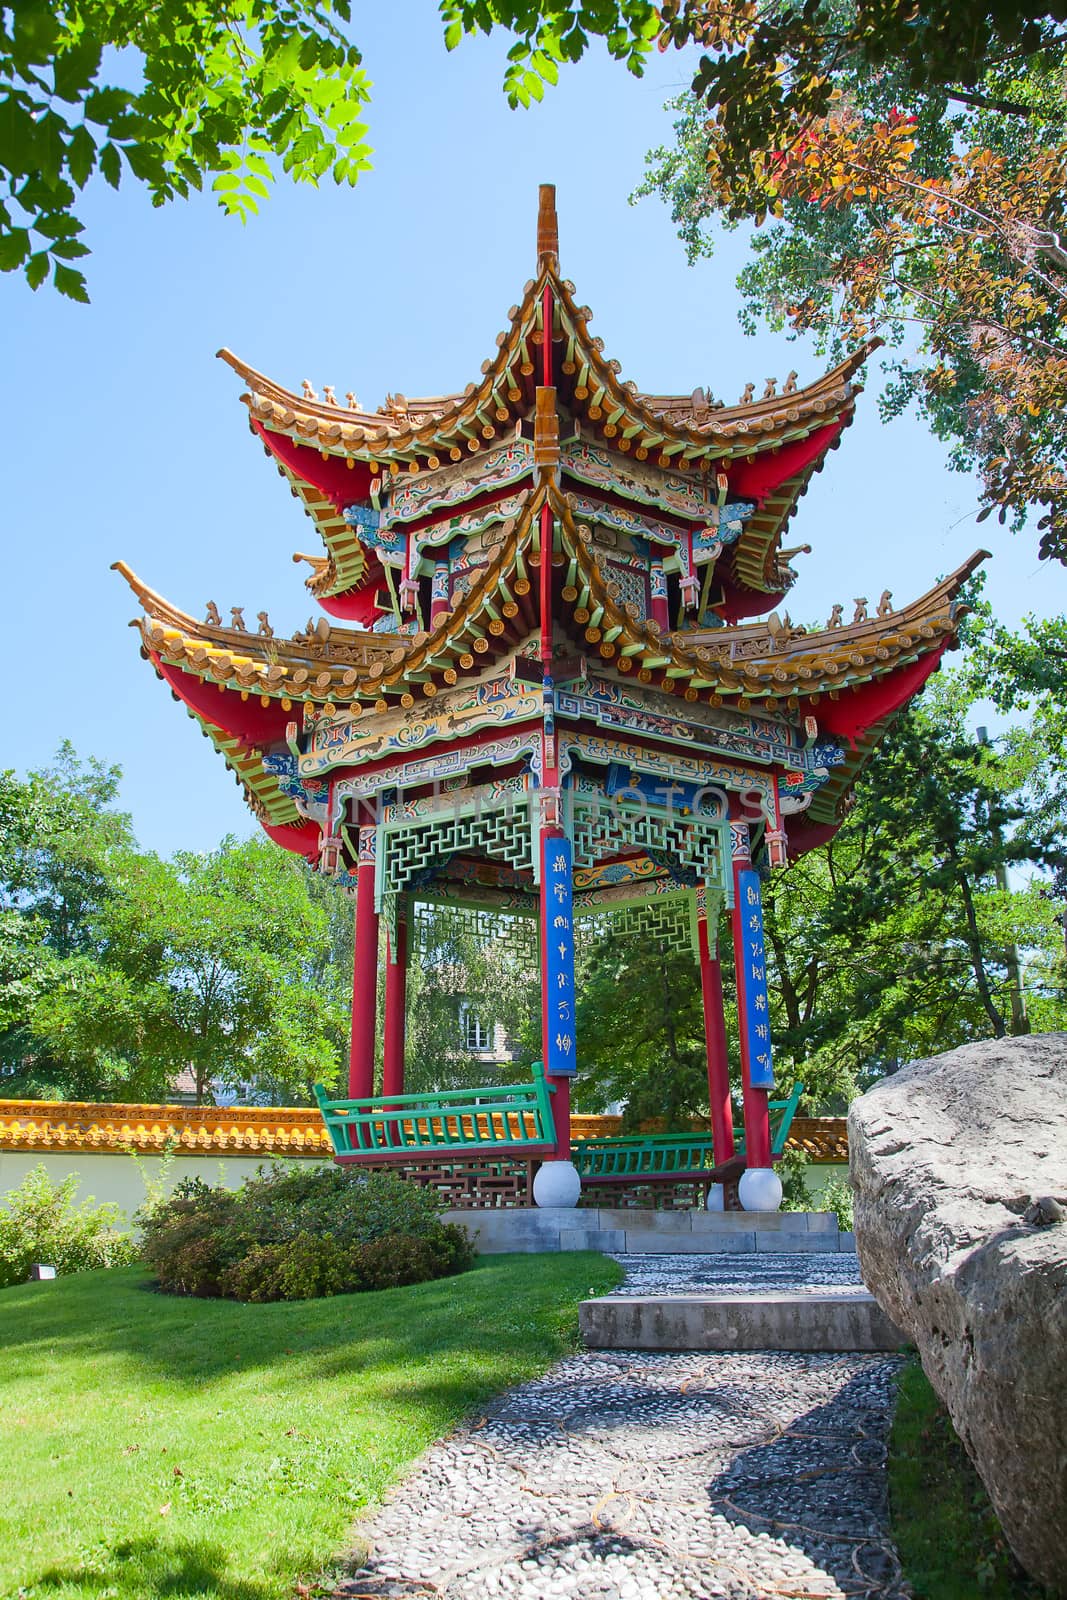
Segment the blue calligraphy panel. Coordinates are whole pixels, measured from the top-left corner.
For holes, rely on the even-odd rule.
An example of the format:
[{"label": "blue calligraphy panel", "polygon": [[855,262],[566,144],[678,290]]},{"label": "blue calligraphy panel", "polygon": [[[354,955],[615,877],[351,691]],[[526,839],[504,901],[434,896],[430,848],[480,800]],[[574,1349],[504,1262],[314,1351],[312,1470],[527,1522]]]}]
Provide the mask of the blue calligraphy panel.
[{"label": "blue calligraphy panel", "polygon": [[739,936],[743,945],[737,953],[738,969],[742,977],[741,1025],[745,1031],[750,1067],[750,1082],[755,1088],[772,1089],[774,1084],[761,893],[758,873],[746,868],[737,875],[737,891],[739,902]]},{"label": "blue calligraphy panel", "polygon": [[547,990],[545,1017],[547,1028],[544,1050],[546,1071],[549,1076],[573,1076],[576,1072],[573,911],[572,896],[572,846],[568,838],[542,838],[542,880],[544,895],[545,982]]}]

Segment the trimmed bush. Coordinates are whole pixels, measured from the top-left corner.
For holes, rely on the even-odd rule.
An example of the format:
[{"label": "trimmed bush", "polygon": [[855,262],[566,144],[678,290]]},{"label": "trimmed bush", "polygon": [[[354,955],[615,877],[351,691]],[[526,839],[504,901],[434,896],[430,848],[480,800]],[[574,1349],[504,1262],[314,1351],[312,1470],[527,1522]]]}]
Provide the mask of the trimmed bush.
[{"label": "trimmed bush", "polygon": [[361,1247],[361,1267],[367,1289],[382,1289],[403,1286],[455,1274],[465,1270],[473,1261],[473,1250],[464,1230],[454,1225],[440,1225],[433,1233],[420,1237],[391,1234]]},{"label": "trimmed bush", "polygon": [[365,1285],[359,1262],[362,1246],[341,1243],[328,1234],[319,1237],[304,1233],[285,1243],[259,1244],[252,1247],[248,1254],[221,1275],[221,1293],[228,1298],[250,1301],[295,1300],[317,1298],[361,1290]]},{"label": "trimmed bush", "polygon": [[27,1281],[34,1263],[51,1264],[58,1275],[131,1264],[138,1257],[132,1236],[119,1230],[125,1219],[119,1206],[109,1203],[99,1205],[90,1197],[77,1206],[74,1199],[80,1179],[74,1174],[53,1185],[43,1163],[28,1173],[21,1185],[0,1202],[0,1289]]},{"label": "trimmed bush", "polygon": [[834,1177],[824,1186],[819,1199],[819,1209],[835,1213],[840,1228],[845,1231],[851,1231],[854,1226],[854,1191],[847,1177]]},{"label": "trimmed bush", "polygon": [[464,1230],[441,1222],[435,1194],[388,1174],[361,1175],[333,1167],[303,1171],[277,1167],[262,1173],[235,1192],[211,1188],[198,1180],[179,1185],[170,1199],[141,1216],[143,1258],[167,1292],[251,1301],[298,1300],[405,1285],[462,1272],[473,1263],[474,1251]]}]

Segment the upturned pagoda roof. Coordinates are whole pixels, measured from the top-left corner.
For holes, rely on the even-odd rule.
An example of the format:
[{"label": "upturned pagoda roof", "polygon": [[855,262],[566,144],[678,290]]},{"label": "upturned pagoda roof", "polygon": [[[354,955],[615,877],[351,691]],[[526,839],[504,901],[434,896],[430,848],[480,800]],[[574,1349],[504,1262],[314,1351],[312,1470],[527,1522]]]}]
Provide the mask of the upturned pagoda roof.
[{"label": "upturned pagoda roof", "polygon": [[[564,586],[560,620],[581,650],[610,667],[666,690],[718,701],[796,706],[883,676],[954,638],[961,618],[954,597],[987,554],[981,550],[916,601],[851,623],[809,632],[776,618],[704,631],[665,632],[621,603],[585,525],[576,522],[566,497],[550,486],[529,494],[522,516],[499,528],[497,549],[459,606],[426,631],[412,635],[370,633],[326,624],[288,638],[268,637],[198,621],[162,600],[122,563],[116,563],[145,610],[138,624],[146,651],[211,685],[282,702],[382,710],[416,696],[430,698],[460,674],[514,649],[533,624],[516,603],[501,596],[530,591],[530,581],[517,576],[541,560],[535,546],[538,512],[546,500],[559,520],[561,540],[552,565],[575,567],[574,581]],[[574,604],[587,591],[587,604]]]},{"label": "upturned pagoda roof", "polygon": [[[537,589],[517,574],[532,567],[541,504],[550,503],[560,528],[559,567],[574,567],[574,581],[564,586],[559,622],[574,648],[597,664],[684,700],[788,714],[815,712],[824,731],[846,736],[854,756],[834,772],[817,808],[821,813],[841,798],[893,712],[910,698],[954,641],[962,614],[955,597],[986,554],[980,551],[916,601],[851,624],[808,632],[776,618],[703,632],[664,632],[630,614],[599,561],[587,528],[575,520],[565,496],[547,484],[530,493],[522,517],[500,528],[497,550],[461,605],[423,634],[386,636],[326,625],[288,638],[266,637],[197,621],[164,601],[119,565],[144,608],[139,627],[145,653],[201,723],[236,775],[256,813],[271,826],[297,825],[300,814],[259,760],[258,750],[282,739],[295,707],[349,711],[355,717],[411,707],[513,652],[531,628],[522,590]],[[899,693],[879,699],[878,685],[900,684]]]},{"label": "upturned pagoda roof", "polygon": [[[390,716],[430,705],[439,694],[517,658],[540,628],[543,564],[551,563],[552,655],[572,673],[588,668],[678,700],[798,722],[814,715],[821,736],[847,749],[810,804],[809,822],[830,827],[848,789],[895,714],[915,695],[957,638],[960,588],[986,554],[980,551],[917,600],[895,608],[887,591],[871,611],[860,601],[850,622],[838,606],[826,627],[808,631],[774,612],[760,621],[672,629],[643,614],[649,607],[624,597],[621,571],[598,532],[598,492],[584,493],[578,459],[589,444],[610,475],[609,488],[629,511],[627,495],[693,534],[702,517],[714,524],[727,494],[755,505],[732,543],[723,542],[714,570],[729,561],[732,581],[771,598],[788,586],[780,533],[809,477],[850,420],[857,391],[852,380],[869,347],[807,388],[744,397],[736,407],[714,407],[705,394],[651,396],[624,382],[588,331],[589,314],[559,275],[554,209],[543,190],[537,271],[477,383],[458,395],[409,400],[397,395],[377,414],[280,388],[227,355],[251,386],[245,397],[254,427],[323,531],[327,556],[312,559],[311,588],[324,600],[381,575],[381,562],[343,510],[377,505],[385,483],[413,485],[416,493],[392,496],[406,534],[412,528],[449,538],[451,509],[474,503],[480,544],[450,600],[415,631],[378,632],[319,617],[288,637],[276,636],[263,612],[258,633],[245,628],[240,608],[226,627],[213,604],[204,622],[178,609],[116,562],[140,602],[141,650],[223,756],[268,834],[312,856],[320,849],[320,804],[282,775],[285,751],[296,758],[302,731],[339,714],[375,735]],[[493,447],[482,471],[434,474],[450,463],[472,461]],[[496,460],[516,462],[502,500]],[[553,360],[544,360],[545,318],[552,315]]]},{"label": "upturned pagoda roof", "polygon": [[541,195],[538,268],[496,339],[496,354],[482,363],[480,380],[453,394],[418,398],[394,394],[373,413],[362,408],[352,391],[341,405],[330,387],[320,397],[309,382],[298,395],[223,349],[218,353],[248,385],[243,397],[252,425],[315,523],[327,551],[313,563],[307,586],[319,600],[360,587],[368,573],[368,553],[344,516],[342,506],[370,481],[436,471],[445,463],[469,459],[513,436],[532,413],[544,345],[546,307],[550,315],[557,405],[584,438],[661,467],[729,476],[732,493],[746,497],[746,478],[756,484],[756,510],[726,560],[739,584],[760,594],[781,592],[776,547],[806,483],[851,420],[859,387],[853,380],[879,341],[870,341],[829,372],[800,388],[792,372],[781,387],[769,380],[758,398],[751,384],[737,403],[724,406],[699,388],[688,394],[653,394],[622,378],[620,363],[604,355],[603,340],[590,333],[591,310],[577,302],[574,284],[560,275],[554,203],[547,185]]},{"label": "upturned pagoda roof", "polygon": [[574,285],[544,265],[537,279],[529,281],[521,305],[512,308],[508,329],[497,335],[498,355],[484,365],[480,382],[452,395],[411,399],[398,394],[373,414],[286,389],[224,349],[217,353],[249,386],[242,398],[252,416],[267,429],[341,458],[425,471],[429,455],[456,460],[503,436],[526,412],[523,381],[534,374],[529,354],[543,344],[543,289],[551,286],[557,318],[552,335],[567,346],[563,376],[578,378],[567,394],[572,412],[592,424],[589,432],[609,439],[629,437],[629,448],[666,458],[662,464],[710,460],[725,464],[779,448],[844,415],[859,391],[851,381],[877,345],[872,341],[809,385],[730,405],[714,405],[700,388],[688,396],[648,394],[620,378],[620,363],[606,358],[587,328],[593,312],[574,303]]}]

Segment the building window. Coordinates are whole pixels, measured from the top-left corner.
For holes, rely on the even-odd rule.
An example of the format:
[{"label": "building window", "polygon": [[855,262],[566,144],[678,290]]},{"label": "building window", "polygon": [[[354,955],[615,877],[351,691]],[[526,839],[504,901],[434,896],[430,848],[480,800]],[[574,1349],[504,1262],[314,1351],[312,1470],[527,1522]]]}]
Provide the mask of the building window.
[{"label": "building window", "polygon": [[494,1029],[486,1025],[478,1015],[471,1009],[464,1007],[461,1012],[461,1022],[464,1047],[468,1052],[477,1053],[491,1050],[493,1046]]}]

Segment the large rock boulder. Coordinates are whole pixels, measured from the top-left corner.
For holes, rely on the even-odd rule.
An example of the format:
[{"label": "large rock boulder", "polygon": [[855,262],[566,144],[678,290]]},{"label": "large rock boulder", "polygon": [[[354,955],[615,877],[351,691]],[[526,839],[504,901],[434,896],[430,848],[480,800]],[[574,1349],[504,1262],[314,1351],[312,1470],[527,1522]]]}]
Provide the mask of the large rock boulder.
[{"label": "large rock boulder", "polygon": [[1067,1033],[970,1044],[902,1070],[853,1103],[849,1117],[850,1171],[856,1193],[856,1242],[864,1279],[890,1318],[915,1341],[929,1379],[943,1400],[993,1502],[1007,1538],[1024,1567],[1055,1594],[1067,1594],[1067,1221],[1058,1220],[1067,1204]]}]

